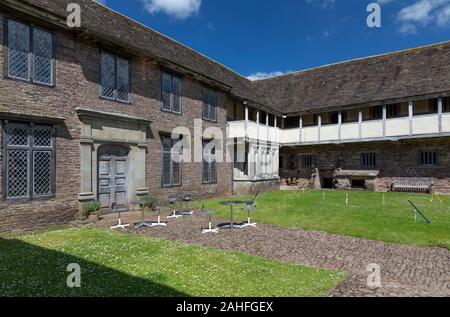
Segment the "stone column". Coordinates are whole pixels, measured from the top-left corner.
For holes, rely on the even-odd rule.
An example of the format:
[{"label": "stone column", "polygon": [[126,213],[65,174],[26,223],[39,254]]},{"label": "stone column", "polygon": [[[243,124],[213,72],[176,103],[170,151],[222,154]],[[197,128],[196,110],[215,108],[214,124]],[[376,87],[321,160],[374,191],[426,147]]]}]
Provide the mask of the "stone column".
[{"label": "stone column", "polygon": [[82,203],[95,200],[96,197],[94,192],[92,175],[93,173],[93,151],[92,149],[93,145],[93,141],[89,139],[83,139],[80,141],[81,163],[81,185],[80,192],[78,196],[79,201]]},{"label": "stone column", "polygon": [[136,159],[135,157],[136,165],[135,177],[136,181],[136,189],[137,187],[136,193],[137,197],[144,196],[150,193],[146,185],[146,159],[147,145],[145,144],[138,144],[137,148]]},{"label": "stone column", "polygon": [[87,202],[96,200],[96,192],[95,188],[96,183],[94,181],[93,176],[96,171],[95,165],[97,161],[95,157],[96,153],[93,149],[94,145],[92,138],[92,122],[86,122],[82,123],[80,144],[81,163],[80,168],[81,168],[80,173],[81,186],[79,196],[78,194],[78,199],[80,203],[80,213],[83,213],[83,204]]}]

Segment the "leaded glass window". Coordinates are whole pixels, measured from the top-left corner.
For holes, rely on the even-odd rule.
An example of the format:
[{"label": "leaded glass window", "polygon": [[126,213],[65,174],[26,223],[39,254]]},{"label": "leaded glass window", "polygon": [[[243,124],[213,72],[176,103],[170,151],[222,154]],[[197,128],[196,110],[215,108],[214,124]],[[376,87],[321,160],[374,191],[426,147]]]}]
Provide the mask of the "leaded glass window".
[{"label": "leaded glass window", "polygon": [[54,194],[54,130],[52,126],[26,123],[5,122],[4,140],[6,155],[6,159],[4,163],[6,173],[4,185],[5,185],[4,195],[6,199],[29,199],[39,197],[46,197]]},{"label": "leaded glass window", "polygon": [[101,56],[101,74],[100,95],[105,98],[125,102],[130,102],[130,69],[129,60],[102,51]]},{"label": "leaded glass window", "polygon": [[162,139],[162,175],[161,175],[163,187],[170,187],[181,186],[182,182],[182,157],[183,152],[182,147],[176,145],[180,140],[164,136]]},{"label": "leaded glass window", "polygon": [[209,121],[216,122],[217,120],[217,95],[216,91],[213,90],[208,88],[204,88],[203,91],[203,119]]},{"label": "leaded glass window", "polygon": [[203,184],[212,184],[217,183],[217,170],[216,149],[216,145],[208,140],[204,140],[203,143]]},{"label": "leaded glass window", "polygon": [[12,78],[24,80],[46,85],[52,85],[54,81],[53,34],[42,29],[12,20],[8,20],[7,27],[8,33],[7,37],[8,49],[8,76]]},{"label": "leaded glass window", "polygon": [[162,73],[161,90],[161,108],[163,111],[176,113],[177,114],[181,114],[182,110],[182,82],[180,78],[167,73]]}]

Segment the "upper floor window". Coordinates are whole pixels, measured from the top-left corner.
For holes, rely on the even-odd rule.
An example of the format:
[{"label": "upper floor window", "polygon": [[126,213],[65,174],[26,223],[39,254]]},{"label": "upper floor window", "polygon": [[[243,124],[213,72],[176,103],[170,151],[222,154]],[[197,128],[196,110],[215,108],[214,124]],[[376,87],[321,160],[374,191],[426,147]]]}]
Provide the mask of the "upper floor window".
[{"label": "upper floor window", "polygon": [[54,85],[54,47],[53,34],[37,27],[25,24],[12,20],[8,20],[7,27],[7,44],[8,50],[7,67],[8,77],[32,82],[45,85]]},{"label": "upper floor window", "polygon": [[377,163],[376,162],[376,153],[362,153],[361,156],[361,167],[365,168],[372,167],[376,167]]},{"label": "upper floor window", "polygon": [[161,108],[163,111],[170,112],[178,114],[182,114],[182,86],[181,79],[173,75],[166,73],[162,73],[162,103]]},{"label": "upper floor window", "polygon": [[369,120],[378,120],[383,118],[383,107],[381,106],[370,107],[370,116]]},{"label": "upper floor window", "polygon": [[109,99],[124,102],[130,102],[130,69],[129,60],[123,58],[106,52],[101,52],[101,73],[100,96]]},{"label": "upper floor window", "polygon": [[450,97],[444,97],[446,98],[442,98],[442,104],[443,112],[450,112]]},{"label": "upper floor window", "polygon": [[217,120],[217,94],[215,90],[207,88],[203,88],[203,119],[209,121],[216,122]]},{"label": "upper floor window", "polygon": [[289,117],[284,119],[284,128],[287,129],[292,129],[299,128],[300,124],[300,117],[296,116],[297,117]]},{"label": "upper floor window", "polygon": [[438,156],[436,151],[423,151],[419,152],[419,165],[422,166],[434,166],[438,165]]},{"label": "upper floor window", "polygon": [[52,196],[55,192],[54,188],[55,178],[54,172],[55,160],[55,131],[53,126],[28,123],[10,122],[5,122],[3,135],[5,147],[5,154],[3,163],[5,172],[5,180],[4,197],[7,199],[27,199]]}]

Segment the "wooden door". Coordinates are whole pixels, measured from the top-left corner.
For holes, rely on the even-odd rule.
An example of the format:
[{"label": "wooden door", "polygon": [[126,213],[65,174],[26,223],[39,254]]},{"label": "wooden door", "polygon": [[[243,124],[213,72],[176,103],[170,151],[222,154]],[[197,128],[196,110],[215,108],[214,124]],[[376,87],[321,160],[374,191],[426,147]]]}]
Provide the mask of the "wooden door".
[{"label": "wooden door", "polygon": [[128,166],[128,152],[125,148],[112,146],[101,147],[99,154],[98,181],[98,191],[99,201],[101,202],[102,208],[109,208],[114,203],[121,205],[127,204]]}]

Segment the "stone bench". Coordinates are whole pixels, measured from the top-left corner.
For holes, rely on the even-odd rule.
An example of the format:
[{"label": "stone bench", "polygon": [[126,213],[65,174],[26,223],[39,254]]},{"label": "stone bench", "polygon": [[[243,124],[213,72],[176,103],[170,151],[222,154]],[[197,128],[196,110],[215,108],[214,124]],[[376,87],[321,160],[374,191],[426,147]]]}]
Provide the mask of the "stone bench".
[{"label": "stone bench", "polygon": [[433,179],[431,178],[395,178],[394,181],[392,185],[392,191],[401,192],[429,192],[433,184]]}]

